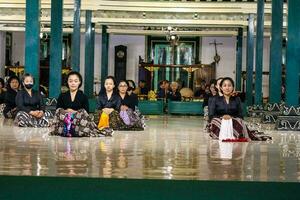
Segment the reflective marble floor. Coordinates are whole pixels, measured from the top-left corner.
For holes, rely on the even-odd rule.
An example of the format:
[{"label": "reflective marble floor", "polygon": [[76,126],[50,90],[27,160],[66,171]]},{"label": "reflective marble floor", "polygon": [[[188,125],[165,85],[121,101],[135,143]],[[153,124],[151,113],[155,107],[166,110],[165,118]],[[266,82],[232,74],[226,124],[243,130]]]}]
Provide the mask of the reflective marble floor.
[{"label": "reflective marble floor", "polygon": [[0,118],[0,175],[64,176],[76,176],[116,178],[140,178],[165,179],[211,180],[269,181],[292,182],[300,182],[300,132],[283,132],[271,131],[273,126],[256,124],[253,119],[248,119],[253,127],[259,128],[272,136],[274,141],[266,142],[232,143],[224,143],[211,140],[204,129],[205,123],[202,117],[158,116],[152,116],[147,118],[147,129],[142,132],[116,132],[112,138],[65,138],[48,136],[49,129],[21,128],[11,126],[12,122]]}]

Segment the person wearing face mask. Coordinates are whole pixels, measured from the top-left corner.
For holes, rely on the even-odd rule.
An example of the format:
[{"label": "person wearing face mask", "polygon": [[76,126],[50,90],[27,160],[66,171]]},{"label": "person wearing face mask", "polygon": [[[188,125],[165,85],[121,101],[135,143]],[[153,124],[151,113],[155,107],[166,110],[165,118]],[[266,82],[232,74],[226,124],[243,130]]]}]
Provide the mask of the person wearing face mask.
[{"label": "person wearing face mask", "polygon": [[261,140],[259,141],[271,139],[271,137],[259,132],[255,131],[250,131],[245,124],[243,120],[242,104],[240,99],[238,96],[234,96],[234,81],[229,77],[224,77],[220,83],[219,88],[223,96],[216,96],[212,98],[209,104],[208,110],[209,122],[208,128],[210,135],[213,139],[219,139],[220,130],[223,123],[228,120],[232,122],[232,126],[233,130],[232,134],[235,139],[240,140],[238,139],[245,140]]},{"label": "person wearing face mask", "polygon": [[32,75],[27,73],[23,76],[21,83],[22,82],[24,88],[20,91],[17,93],[15,101],[16,101],[17,109],[17,114],[15,118],[15,124],[21,127],[47,127],[49,126],[49,122],[47,118],[51,116],[51,112],[47,111],[45,111],[45,108],[42,97],[39,92],[33,89],[32,89],[34,85],[34,79]]},{"label": "person wearing face mask", "polygon": [[91,118],[88,113],[89,107],[88,97],[79,89],[82,84],[82,77],[80,73],[73,71],[67,75],[67,83],[68,91],[59,95],[57,102],[57,108],[53,122],[52,127],[54,130],[49,135],[56,135],[70,137],[98,137],[108,135],[104,132],[99,130],[97,126]]},{"label": "person wearing face mask", "polygon": [[134,85],[130,84],[130,81],[123,80],[119,82],[118,87],[118,92],[121,99],[120,116],[122,120],[118,121],[119,122],[120,122],[118,126],[118,130],[130,130],[139,131],[144,130],[145,125],[144,121],[144,117],[136,109],[138,105],[138,98],[136,94],[132,93],[134,89]]},{"label": "person wearing face mask", "polygon": [[119,95],[118,94],[115,90],[116,82],[114,77],[112,76],[108,76],[104,81],[104,85],[101,90],[98,97],[97,102],[97,111],[94,116],[95,123],[98,124],[98,128],[101,130],[118,129],[118,121],[121,120],[119,114],[121,104],[121,100]]},{"label": "person wearing face mask", "polygon": [[7,91],[5,94],[5,107],[3,113],[6,119],[7,118],[14,118],[16,115],[17,109],[15,100],[18,90],[19,90],[20,82],[19,78],[16,76],[12,76],[8,79],[7,84]]}]

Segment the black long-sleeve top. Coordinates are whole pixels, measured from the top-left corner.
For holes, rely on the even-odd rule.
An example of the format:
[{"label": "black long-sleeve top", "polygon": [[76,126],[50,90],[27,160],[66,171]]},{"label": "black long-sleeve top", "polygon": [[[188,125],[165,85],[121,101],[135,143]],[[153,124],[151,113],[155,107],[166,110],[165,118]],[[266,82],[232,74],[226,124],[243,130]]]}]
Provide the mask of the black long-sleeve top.
[{"label": "black long-sleeve top", "polygon": [[15,101],[16,101],[17,109],[19,111],[24,111],[28,113],[31,111],[41,110],[44,111],[45,109],[45,108],[42,97],[38,91],[32,90],[32,96],[30,96],[28,92],[24,89],[17,93]]},{"label": "black long-sleeve top", "polygon": [[224,96],[215,96],[210,98],[209,97],[208,107],[209,115],[209,120],[216,117],[221,117],[225,115],[229,115],[233,117],[243,118],[242,104],[240,98],[238,97],[230,97],[228,105],[227,103]]},{"label": "black long-sleeve top", "polygon": [[10,88],[8,88],[5,94],[5,97],[4,102],[6,106],[5,107],[3,112],[6,113],[11,110],[17,107],[15,99],[16,99],[17,91]]},{"label": "black long-sleeve top", "polygon": [[102,110],[104,108],[113,108],[115,110],[119,111],[120,109],[121,103],[121,99],[118,93],[113,93],[110,99],[108,99],[106,92],[101,92],[98,97],[97,104],[97,106],[98,110]]},{"label": "black long-sleeve top", "polygon": [[157,97],[160,98],[164,98],[168,97],[166,96],[168,92],[169,91],[165,91],[167,90],[165,89],[160,88],[157,93]]},{"label": "black long-sleeve top", "polygon": [[174,93],[171,91],[169,91],[167,95],[167,98],[172,101],[181,101],[181,95],[179,91],[177,91]]},{"label": "black long-sleeve top", "polygon": [[89,104],[88,97],[80,90],[78,90],[75,96],[74,101],[71,100],[71,95],[70,91],[65,92],[60,94],[57,101],[57,108],[70,109],[77,111],[77,110],[84,109],[88,112],[89,112]]},{"label": "black long-sleeve top", "polygon": [[140,94],[143,95],[147,95],[149,91],[146,87],[144,88],[140,88]]},{"label": "black long-sleeve top", "polygon": [[[210,105],[209,104],[210,99],[214,97],[213,95],[209,93],[208,95],[207,92],[204,96],[203,104],[203,108],[206,106]],[[219,95],[214,95],[217,96]]]},{"label": "black long-sleeve top", "polygon": [[201,89],[199,89],[195,91],[194,96],[195,97],[205,98],[204,97],[206,93],[205,90]]},{"label": "black long-sleeve top", "polygon": [[0,94],[0,104],[5,103],[5,93],[7,92],[2,91]]},{"label": "black long-sleeve top", "polygon": [[135,107],[138,106],[138,96],[136,94],[132,93],[131,95],[126,94],[123,100],[121,97],[121,105],[125,105],[126,106],[133,110],[135,110]]}]

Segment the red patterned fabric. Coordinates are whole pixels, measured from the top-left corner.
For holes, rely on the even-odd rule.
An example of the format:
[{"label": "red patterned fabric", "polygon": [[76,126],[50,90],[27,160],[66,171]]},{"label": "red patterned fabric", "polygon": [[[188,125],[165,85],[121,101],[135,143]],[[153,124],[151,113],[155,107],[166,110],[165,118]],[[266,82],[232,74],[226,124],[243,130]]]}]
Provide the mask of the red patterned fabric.
[{"label": "red patterned fabric", "polygon": [[[272,139],[273,138],[269,136],[255,130],[249,130],[247,126],[246,126],[241,118],[232,118],[233,128],[233,133],[234,137],[238,140],[229,142],[243,142],[244,138],[248,140],[250,140],[263,141]],[[208,130],[210,135],[213,139],[219,139],[219,136],[222,118],[213,118],[208,126]]]}]

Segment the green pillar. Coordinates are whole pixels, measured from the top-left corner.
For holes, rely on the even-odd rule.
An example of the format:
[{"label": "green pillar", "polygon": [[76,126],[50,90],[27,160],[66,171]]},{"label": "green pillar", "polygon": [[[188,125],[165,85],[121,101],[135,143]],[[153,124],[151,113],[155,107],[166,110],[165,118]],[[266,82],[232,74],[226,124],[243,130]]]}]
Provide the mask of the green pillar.
[{"label": "green pillar", "polygon": [[25,42],[25,72],[28,73],[32,74],[35,79],[35,84],[34,89],[39,89],[39,80],[40,72],[39,74],[40,55],[39,57],[40,49],[40,0],[26,0],[26,21]]},{"label": "green pillar", "polygon": [[300,27],[299,22],[300,14],[299,10],[300,10],[300,0],[288,0],[288,33],[287,54],[286,77],[286,104],[290,106],[299,106],[299,82],[300,62],[300,58],[299,54],[300,50]]},{"label": "green pillar", "polygon": [[180,80],[180,68],[178,67],[176,67],[176,74],[175,78],[176,76],[175,80],[176,82],[179,78]]},{"label": "green pillar", "polygon": [[62,27],[63,23],[63,0],[51,0],[51,28],[50,49],[50,68],[49,75],[50,73],[49,84],[49,97],[53,97],[57,98],[59,95],[61,91],[62,71],[62,49],[63,31]]},{"label": "green pillar", "polygon": [[84,91],[86,95],[90,98],[94,97],[93,96],[93,92],[94,74],[94,57],[95,37],[95,25],[92,21],[92,11],[88,10],[90,11],[86,11],[86,16],[85,43],[85,72],[84,87]]},{"label": "green pillar", "polygon": [[166,67],[166,80],[171,81],[170,71],[170,67]]},{"label": "green pillar", "polygon": [[269,89],[269,102],[272,103],[279,103],[281,100],[281,96],[282,74],[282,45],[283,23],[283,0],[272,0],[272,17],[271,34],[270,57],[270,66]]},{"label": "green pillar", "polygon": [[158,74],[159,70],[158,69],[154,71],[154,84],[153,89],[156,93],[157,91],[159,86],[158,85],[158,80],[159,72]]},{"label": "green pillar", "polygon": [[247,39],[247,49],[246,68],[246,102],[248,106],[253,104],[253,67],[254,61],[253,63],[254,53],[254,16],[253,14],[249,14],[248,22]]},{"label": "green pillar", "polygon": [[263,62],[263,54],[264,34],[264,0],[258,0],[257,3],[257,20],[256,27],[257,25],[256,32],[256,53],[255,82],[255,104],[258,105],[262,105],[263,100],[262,87],[262,82]]},{"label": "green pillar", "polygon": [[242,59],[243,53],[242,55],[243,43],[243,28],[239,28],[238,31],[237,41],[236,56],[236,87],[235,87],[237,91],[241,91],[241,87],[242,69]]},{"label": "green pillar", "polygon": [[103,82],[108,75],[108,64],[109,42],[109,34],[107,32],[107,27],[106,25],[102,25],[102,44],[101,61],[101,80],[102,84]]},{"label": "green pillar", "polygon": [[74,0],[74,15],[73,28],[72,43],[71,62],[71,66],[73,71],[80,71],[80,14],[81,0]]}]

